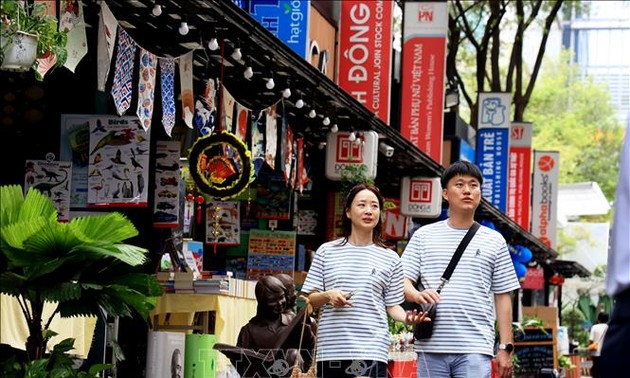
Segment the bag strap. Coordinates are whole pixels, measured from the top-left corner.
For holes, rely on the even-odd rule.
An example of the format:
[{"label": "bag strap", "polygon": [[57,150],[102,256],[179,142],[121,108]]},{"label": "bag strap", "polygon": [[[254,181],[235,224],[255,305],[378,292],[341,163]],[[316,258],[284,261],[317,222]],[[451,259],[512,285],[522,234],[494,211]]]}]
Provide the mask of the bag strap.
[{"label": "bag strap", "polygon": [[[306,307],[304,310],[304,315],[298,348],[298,353],[301,353],[304,333],[308,317],[308,307],[309,305],[307,301]],[[313,366],[316,364],[315,359],[316,361],[317,343],[317,335],[315,332],[314,337],[314,346],[312,360],[311,365]],[[319,309],[318,314],[317,321],[317,325],[319,328],[319,322],[323,309]],[[299,359],[297,359],[294,368],[299,367]]]},{"label": "bag strap", "polygon": [[440,293],[445,284],[448,282],[463,253],[476,232],[480,227],[479,223],[475,221],[461,241],[458,246],[448,265],[443,274],[441,278],[441,282],[439,286],[436,291]]}]

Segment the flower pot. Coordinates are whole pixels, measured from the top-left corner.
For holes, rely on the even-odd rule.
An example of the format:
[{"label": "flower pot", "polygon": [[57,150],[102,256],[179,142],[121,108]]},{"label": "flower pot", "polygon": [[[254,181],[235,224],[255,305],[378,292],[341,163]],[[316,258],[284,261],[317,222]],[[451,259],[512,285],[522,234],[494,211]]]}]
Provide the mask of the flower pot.
[{"label": "flower pot", "polygon": [[19,72],[25,72],[31,69],[37,56],[37,36],[27,33],[18,31],[8,42],[3,39],[1,42],[1,46],[3,46],[3,60],[0,69],[8,71]]}]

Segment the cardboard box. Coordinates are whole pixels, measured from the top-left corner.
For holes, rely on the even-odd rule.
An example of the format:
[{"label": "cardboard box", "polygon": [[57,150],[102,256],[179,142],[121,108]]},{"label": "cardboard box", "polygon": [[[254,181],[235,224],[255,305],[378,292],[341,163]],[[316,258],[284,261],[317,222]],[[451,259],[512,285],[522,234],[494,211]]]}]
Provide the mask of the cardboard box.
[{"label": "cardboard box", "polygon": [[545,322],[545,327],[550,327],[556,329],[558,326],[558,311],[556,307],[534,306],[532,307],[523,307],[522,312],[524,318],[525,316],[541,318],[540,319]]}]

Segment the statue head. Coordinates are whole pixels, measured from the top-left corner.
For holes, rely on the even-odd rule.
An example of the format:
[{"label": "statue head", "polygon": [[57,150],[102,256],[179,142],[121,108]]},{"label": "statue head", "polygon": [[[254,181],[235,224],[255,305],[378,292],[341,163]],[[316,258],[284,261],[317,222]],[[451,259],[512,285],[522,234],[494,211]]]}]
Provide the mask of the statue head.
[{"label": "statue head", "polygon": [[255,295],[258,303],[257,312],[257,316],[270,317],[276,317],[281,315],[284,311],[286,304],[285,291],[285,287],[279,279],[271,275],[261,277],[258,281],[255,288]]},{"label": "statue head", "polygon": [[282,283],[285,289],[286,305],[286,309],[293,310],[297,300],[297,293],[295,289],[293,277],[289,275],[284,273],[280,273],[275,275]]}]

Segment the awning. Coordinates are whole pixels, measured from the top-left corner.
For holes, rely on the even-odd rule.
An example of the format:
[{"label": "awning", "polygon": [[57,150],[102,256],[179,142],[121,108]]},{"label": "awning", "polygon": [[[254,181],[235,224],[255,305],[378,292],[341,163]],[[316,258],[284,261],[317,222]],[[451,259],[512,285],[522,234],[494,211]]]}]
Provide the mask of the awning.
[{"label": "awning", "polygon": [[[439,176],[444,168],[402,137],[398,131],[386,124],[314,67],[280,41],[244,11],[228,0],[161,0],[163,12],[159,18],[150,14],[156,0],[112,0],[107,2],[111,10],[120,23],[138,44],[160,56],[179,56],[193,49],[198,49],[194,54],[194,75],[199,86],[204,77],[222,77],[226,88],[244,105],[253,108],[265,108],[279,100],[283,88],[290,86],[293,94],[287,102],[290,116],[298,116],[299,121],[291,124],[297,134],[303,135],[308,146],[315,147],[324,140],[331,126],[322,126],[323,111],[339,126],[340,130],[374,130],[394,148],[396,153],[390,158],[379,159],[378,180],[391,186],[395,190],[403,176]],[[534,260],[543,262],[555,259],[557,253],[526,231],[483,198],[477,216],[491,220],[508,241],[526,246],[534,253]],[[213,36],[224,42],[223,55],[220,49],[212,51],[204,47]],[[277,91],[266,90],[264,78],[269,76],[272,71]],[[182,19],[188,22],[190,32],[185,36],[178,34],[179,23]],[[252,66],[254,73],[253,80],[244,79],[243,73],[246,64]],[[235,47],[241,47],[243,58],[237,61],[230,56]],[[299,109],[294,106],[294,102],[301,98],[309,105]],[[318,110],[319,116],[312,119],[306,116],[311,108]],[[98,14],[99,8],[97,4],[89,2],[87,7]]]},{"label": "awning", "polygon": [[575,261],[555,260],[548,265],[551,270],[555,273],[561,275],[566,278],[570,278],[576,276],[583,278],[591,276],[591,272],[579,263]]}]

